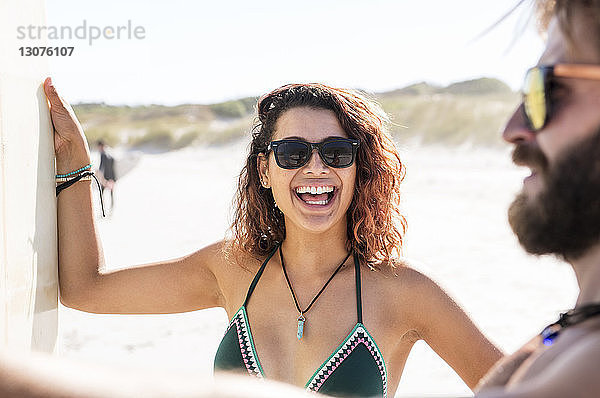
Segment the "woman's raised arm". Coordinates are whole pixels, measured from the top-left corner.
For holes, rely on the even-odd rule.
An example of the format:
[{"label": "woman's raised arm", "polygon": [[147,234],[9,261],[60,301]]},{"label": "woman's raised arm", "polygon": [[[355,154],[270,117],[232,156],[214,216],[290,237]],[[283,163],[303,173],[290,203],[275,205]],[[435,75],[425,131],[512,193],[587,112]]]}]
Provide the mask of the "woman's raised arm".
[{"label": "woman's raised arm", "polygon": [[[190,255],[172,260],[143,265],[106,273],[101,272],[104,262],[102,247],[93,216],[91,181],[79,181],[61,192],[58,198],[58,227],[59,277],[61,302],[67,306],[89,312],[104,313],[175,313],[223,305],[223,299],[212,267],[216,258],[220,258],[220,244],[209,246]],[[90,152],[82,129],[70,105],[59,96],[49,77],[44,83],[44,89],[50,104],[50,110],[53,126],[57,174],[65,174],[90,164]]]}]

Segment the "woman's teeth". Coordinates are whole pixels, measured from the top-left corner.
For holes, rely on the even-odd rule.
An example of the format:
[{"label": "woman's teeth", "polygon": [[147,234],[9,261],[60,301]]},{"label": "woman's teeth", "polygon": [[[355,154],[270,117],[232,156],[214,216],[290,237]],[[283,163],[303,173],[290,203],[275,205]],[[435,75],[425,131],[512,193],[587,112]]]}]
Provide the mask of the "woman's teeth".
[{"label": "woman's teeth", "polygon": [[328,200],[323,200],[319,201],[305,201],[306,203],[316,205],[324,205],[328,203],[330,201]]},{"label": "woman's teeth", "polygon": [[315,194],[319,194],[333,192],[334,188],[333,186],[323,186],[315,187],[306,186],[302,187],[297,187],[295,191],[299,194],[306,193]]},{"label": "woman's teeth", "polygon": [[298,197],[304,202],[311,205],[324,205],[328,204],[333,196],[334,188],[333,186],[322,186],[316,187],[312,186],[302,186],[295,189]]}]

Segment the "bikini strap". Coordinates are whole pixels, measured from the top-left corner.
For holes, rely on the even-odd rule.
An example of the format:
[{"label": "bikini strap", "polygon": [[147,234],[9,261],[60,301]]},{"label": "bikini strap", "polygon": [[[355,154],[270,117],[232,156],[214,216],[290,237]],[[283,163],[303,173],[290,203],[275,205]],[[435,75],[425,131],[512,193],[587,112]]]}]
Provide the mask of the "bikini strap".
[{"label": "bikini strap", "polygon": [[355,252],[354,255],[355,273],[356,295],[357,315],[358,323],[362,323],[362,304],[361,283],[360,264],[357,256]]},{"label": "bikini strap", "polygon": [[281,243],[279,243],[268,256],[264,261],[259,270],[256,274],[249,288],[245,299],[242,307],[246,307],[247,303],[255,288],[268,262],[271,258],[276,252],[280,244]]}]

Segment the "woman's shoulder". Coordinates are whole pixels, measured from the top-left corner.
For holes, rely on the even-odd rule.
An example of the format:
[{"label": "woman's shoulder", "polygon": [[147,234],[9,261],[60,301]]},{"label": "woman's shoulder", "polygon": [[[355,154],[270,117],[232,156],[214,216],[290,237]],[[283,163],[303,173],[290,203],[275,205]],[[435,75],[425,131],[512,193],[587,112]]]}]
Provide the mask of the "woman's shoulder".
[{"label": "woman's shoulder", "polygon": [[423,266],[418,266],[405,258],[391,258],[387,261],[384,261],[370,268],[369,273],[383,280],[388,280],[392,283],[407,283],[416,284],[431,283],[432,281],[423,270]]},{"label": "woman's shoulder", "polygon": [[395,319],[406,321],[417,329],[421,329],[428,325],[434,324],[436,318],[445,319],[447,314],[455,314],[457,305],[438,283],[423,271],[424,267],[417,263],[416,265],[404,259],[394,260],[393,267],[388,264],[387,268],[368,273],[374,276],[373,281],[369,286],[373,293],[373,300],[386,309],[387,315]]},{"label": "woman's shoulder", "polygon": [[225,273],[229,275],[234,274],[239,272],[243,274],[250,273],[254,274],[259,268],[263,259],[259,256],[251,254],[235,245],[235,242],[229,239],[223,239],[207,246],[201,249],[206,259],[212,263],[212,267],[215,273]]},{"label": "woman's shoulder", "polygon": [[236,247],[232,241],[225,239],[213,243],[201,249],[206,260],[211,262],[211,268],[223,295],[225,299],[225,307],[228,312],[236,310],[242,301],[253,278],[262,263],[261,259]]},{"label": "woman's shoulder", "polygon": [[366,274],[391,295],[398,295],[401,291],[403,301],[409,296],[418,297],[437,292],[443,292],[442,288],[422,270],[422,267],[416,265],[404,258],[393,258],[386,262],[383,262],[376,268]]}]

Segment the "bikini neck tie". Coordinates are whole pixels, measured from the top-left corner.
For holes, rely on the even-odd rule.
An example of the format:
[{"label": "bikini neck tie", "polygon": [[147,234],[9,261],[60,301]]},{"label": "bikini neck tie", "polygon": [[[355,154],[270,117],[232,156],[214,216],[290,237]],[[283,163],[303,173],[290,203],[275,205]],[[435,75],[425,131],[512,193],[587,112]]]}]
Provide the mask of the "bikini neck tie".
[{"label": "bikini neck tie", "polygon": [[296,307],[300,315],[297,319],[297,336],[298,340],[302,339],[304,330],[304,325],[306,321],[304,314],[307,313],[335,276],[341,269],[346,261],[349,257],[352,252],[350,251],[346,256],[327,281],[305,309],[303,311],[300,307],[298,303],[297,298],[293,289],[286,270],[284,262],[281,247],[281,243],[279,246],[279,251],[283,272]]},{"label": "bikini neck tie", "polygon": [[558,321],[547,326],[540,334],[543,339],[543,343],[548,346],[552,345],[562,330],[570,326],[577,324],[595,316],[600,315],[600,303],[596,303],[594,304],[590,304],[575,308],[561,314]]}]

